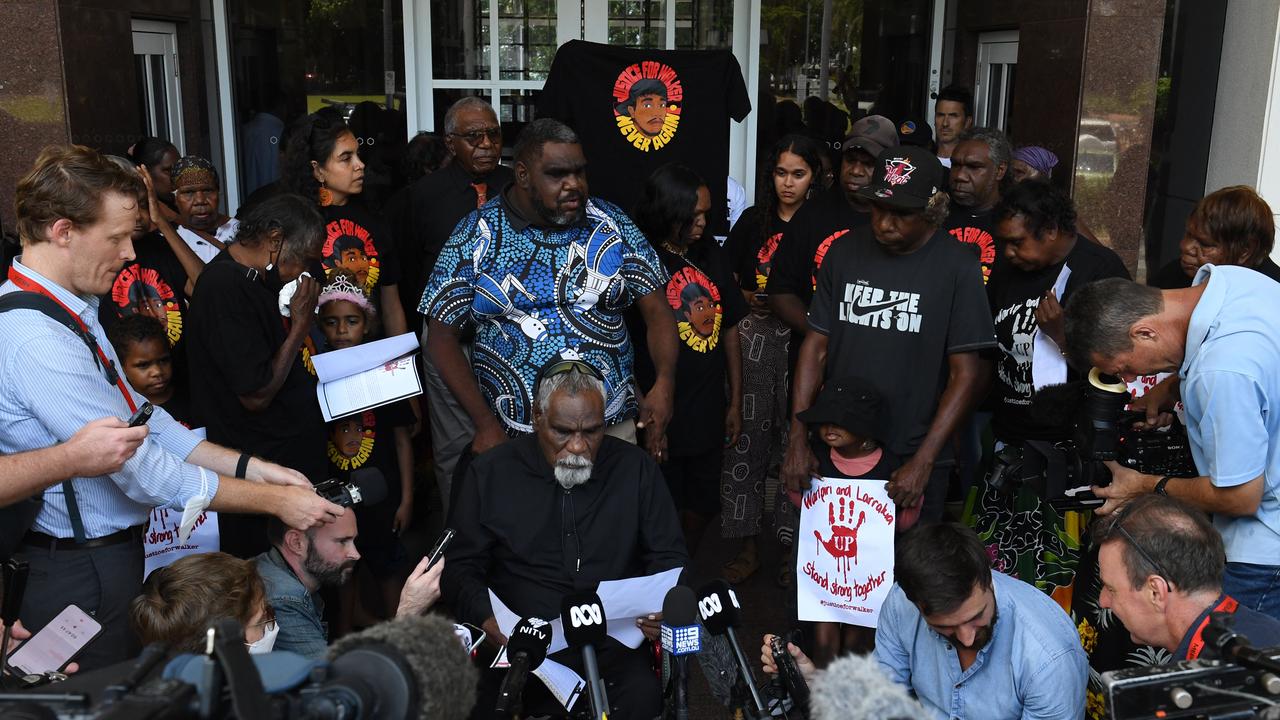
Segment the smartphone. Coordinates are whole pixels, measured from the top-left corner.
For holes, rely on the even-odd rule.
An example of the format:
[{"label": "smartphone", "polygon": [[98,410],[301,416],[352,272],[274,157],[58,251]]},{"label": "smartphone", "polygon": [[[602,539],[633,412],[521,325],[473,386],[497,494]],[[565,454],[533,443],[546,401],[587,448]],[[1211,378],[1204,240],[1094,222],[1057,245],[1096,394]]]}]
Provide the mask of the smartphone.
[{"label": "smartphone", "polygon": [[469,654],[474,653],[477,647],[483,642],[486,637],[486,633],[481,629],[473,625],[466,623],[454,624],[455,634],[464,648]]},{"label": "smartphone", "polygon": [[128,427],[133,428],[147,423],[151,417],[154,411],[154,406],[149,402],[145,402],[131,417],[128,422]]},{"label": "smartphone", "polygon": [[754,295],[756,302],[767,302],[768,298],[768,293],[764,292],[756,292]]},{"label": "smartphone", "polygon": [[62,670],[92,640],[103,630],[102,625],[80,608],[73,604],[67,607],[31,638],[26,641],[11,654],[8,664],[25,674],[35,674]]},{"label": "smartphone", "polygon": [[452,528],[446,528],[438,539],[428,555],[429,559],[428,565],[428,569],[434,566],[443,555],[445,550],[456,534]]}]

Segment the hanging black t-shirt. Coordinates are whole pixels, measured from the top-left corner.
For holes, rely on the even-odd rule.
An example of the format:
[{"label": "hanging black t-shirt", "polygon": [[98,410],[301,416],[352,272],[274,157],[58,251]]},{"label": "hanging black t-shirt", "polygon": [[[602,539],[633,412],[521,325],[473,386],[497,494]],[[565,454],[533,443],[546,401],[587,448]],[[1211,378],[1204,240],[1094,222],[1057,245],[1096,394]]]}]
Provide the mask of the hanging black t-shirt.
[{"label": "hanging black t-shirt", "polygon": [[[723,251],[715,243],[705,241],[690,251],[691,258],[687,259],[660,247],[656,251],[670,276],[664,294],[674,315],[679,336],[673,415],[667,428],[668,452],[673,457],[695,455],[724,443],[726,357],[723,339],[747,313],[747,305],[737,287]],[[636,345],[636,379],[645,392],[652,386],[656,373],[647,348],[647,335],[634,312],[627,317],[633,328],[631,335]]]},{"label": "hanging black t-shirt", "polygon": [[250,395],[267,385],[271,377],[271,359],[287,337],[286,322],[278,310],[278,292],[269,288],[261,279],[249,279],[250,269],[234,261],[226,250],[211,260],[197,281],[191,301],[187,331],[188,357],[193,377],[200,379],[191,385],[191,399],[196,419],[206,427],[209,441],[248,452],[304,473],[315,483],[325,479],[324,427],[315,391],[315,381],[303,366],[301,356],[297,356],[281,388],[265,410],[253,413],[244,407],[238,396]]},{"label": "hanging black t-shirt", "polygon": [[957,240],[971,249],[981,264],[984,282],[989,282],[993,268],[1003,249],[996,241],[994,231],[994,208],[983,210],[973,210],[953,204],[948,217],[942,228]]},{"label": "hanging black t-shirt", "polygon": [[[1148,285],[1154,287],[1162,289],[1182,289],[1190,287],[1191,278],[1187,276],[1182,267],[1179,259],[1174,259],[1148,278]],[[1280,283],[1280,267],[1268,256],[1259,266],[1250,268]]]},{"label": "hanging black t-shirt", "polygon": [[186,287],[188,277],[177,257],[160,233],[151,233],[134,243],[135,260],[124,266],[114,281],[111,289],[99,302],[99,319],[105,329],[110,329],[116,321],[128,315],[137,314],[150,305],[151,315],[161,321],[173,352],[174,382],[185,387],[189,381],[183,340],[185,318],[188,306]]},{"label": "hanging black t-shirt", "polygon": [[[1096,280],[1115,277],[1130,278],[1127,269],[1114,251],[1077,235],[1075,246],[1063,262],[1032,272],[1024,271],[1002,261],[987,287],[999,352],[995,354],[995,381],[991,393],[994,431],[997,438],[1006,442],[1029,439],[1054,439],[1062,430],[1035,425],[1029,412],[1033,390],[1032,364],[1034,340],[1038,330],[1035,313],[1044,295],[1055,285],[1065,266],[1071,269],[1059,302],[1065,304],[1076,289]],[[1067,380],[1078,379],[1078,374],[1068,366]]]},{"label": "hanging black t-shirt", "polygon": [[848,201],[842,188],[838,184],[803,204],[788,224],[772,259],[772,267],[768,279],[767,291],[771,294],[789,294],[798,296],[808,307],[811,303],[816,285],[818,272],[834,242],[856,230],[870,226],[870,213],[857,210]]},{"label": "hanging black t-shirt", "polygon": [[365,208],[358,198],[354,198],[343,206],[333,205],[321,207],[325,223],[322,251],[322,263],[327,275],[337,268],[343,268],[355,274],[359,285],[381,314],[381,289],[385,286],[397,285],[400,281],[400,267],[395,255],[393,238],[384,229],[381,219]]},{"label": "hanging black t-shirt", "polygon": [[753,206],[745,211],[731,230],[724,247],[731,268],[738,278],[741,289],[756,292],[764,292],[773,264],[773,258],[790,223],[774,213],[766,219],[764,209],[759,206]]},{"label": "hanging black t-shirt", "polygon": [[[908,255],[894,255],[881,248],[867,227],[831,247],[818,274],[817,288],[808,314],[811,329],[828,335],[825,375],[830,378],[856,372],[879,390],[886,402],[887,416],[884,447],[904,458],[914,454],[927,433],[949,375],[949,354],[980,351],[994,347],[994,334],[980,269],[969,251],[940,230],[923,247]],[[939,455],[938,462],[949,461],[951,452],[949,443]]]},{"label": "hanging black t-shirt", "polygon": [[328,477],[349,481],[353,471],[371,467],[380,470],[386,485],[386,495],[384,501],[371,505],[360,503],[355,505],[358,526],[357,547],[363,553],[376,549],[380,551],[396,542],[393,530],[394,517],[399,507],[402,495],[399,457],[396,446],[395,428],[411,426],[415,421],[415,415],[407,401],[400,401],[331,422],[326,427],[327,439]]},{"label": "hanging black t-shirt", "polygon": [[558,48],[538,103],[538,116],[561,119],[579,135],[587,162],[591,193],[625,208],[634,207],[646,180],[654,170],[668,163],[681,163],[698,172],[710,190],[712,206],[708,216],[708,235],[726,235],[729,229],[727,210],[727,180],[729,172],[729,119],[740,121],[752,110],[740,66],[729,50],[644,50],[571,40]]}]

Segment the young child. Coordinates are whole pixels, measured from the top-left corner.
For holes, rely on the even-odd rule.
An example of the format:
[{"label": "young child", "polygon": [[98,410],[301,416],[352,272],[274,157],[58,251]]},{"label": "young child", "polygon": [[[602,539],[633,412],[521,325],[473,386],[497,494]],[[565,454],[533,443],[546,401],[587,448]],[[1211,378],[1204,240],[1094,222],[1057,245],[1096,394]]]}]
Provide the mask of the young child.
[{"label": "young child", "polygon": [[[415,421],[415,415],[406,400],[336,420],[329,425],[328,453],[330,476],[346,480],[352,471],[367,467],[380,468],[387,486],[387,497],[373,506],[356,505],[358,533],[356,543],[363,560],[378,582],[384,602],[384,614],[389,616],[397,607],[400,590],[409,569],[406,552],[398,537],[412,521],[414,492],[413,475],[413,454],[410,430]],[[318,298],[318,325],[325,338],[325,351],[345,349],[361,344],[375,332],[376,310],[349,271],[335,270]]]},{"label": "young child", "polygon": [[[901,460],[881,446],[876,437],[883,428],[884,400],[874,386],[859,377],[847,377],[826,382],[812,408],[796,415],[809,429],[811,447],[818,462],[817,475],[821,477],[888,479],[901,464]],[[813,645],[811,657],[819,668],[824,667],[837,657],[848,652],[866,653],[874,647],[875,629],[830,622],[814,622],[812,629]],[[903,532],[919,519],[920,508],[918,504],[911,508],[900,508],[897,515],[896,532]],[[801,507],[802,494],[794,491],[789,497],[796,507]],[[820,511],[819,505],[812,511]]]},{"label": "young child", "polygon": [[163,408],[183,425],[191,427],[190,404],[184,385],[174,378],[173,362],[170,342],[164,326],[156,318],[143,314],[132,314],[120,318],[108,329],[108,338],[119,357],[125,379],[130,386],[155,406]]}]

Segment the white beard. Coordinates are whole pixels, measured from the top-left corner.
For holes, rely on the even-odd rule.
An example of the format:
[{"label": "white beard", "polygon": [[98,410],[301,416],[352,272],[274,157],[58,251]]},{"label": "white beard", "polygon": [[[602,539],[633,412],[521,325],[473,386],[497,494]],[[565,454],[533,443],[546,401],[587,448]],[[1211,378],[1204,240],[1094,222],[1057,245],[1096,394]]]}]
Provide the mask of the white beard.
[{"label": "white beard", "polygon": [[586,483],[590,479],[593,468],[593,463],[585,457],[574,455],[558,461],[553,469],[557,481],[564,489],[568,490]]}]

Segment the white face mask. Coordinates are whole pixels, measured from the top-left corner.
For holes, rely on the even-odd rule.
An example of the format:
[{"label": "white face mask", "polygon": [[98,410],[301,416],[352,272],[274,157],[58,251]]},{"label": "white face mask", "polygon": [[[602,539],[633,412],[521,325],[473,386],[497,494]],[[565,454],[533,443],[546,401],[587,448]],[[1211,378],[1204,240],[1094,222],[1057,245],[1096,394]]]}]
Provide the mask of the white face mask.
[{"label": "white face mask", "polygon": [[271,621],[264,626],[264,633],[263,637],[252,643],[247,644],[249,655],[264,654],[271,652],[279,632],[279,626],[277,622]]}]

